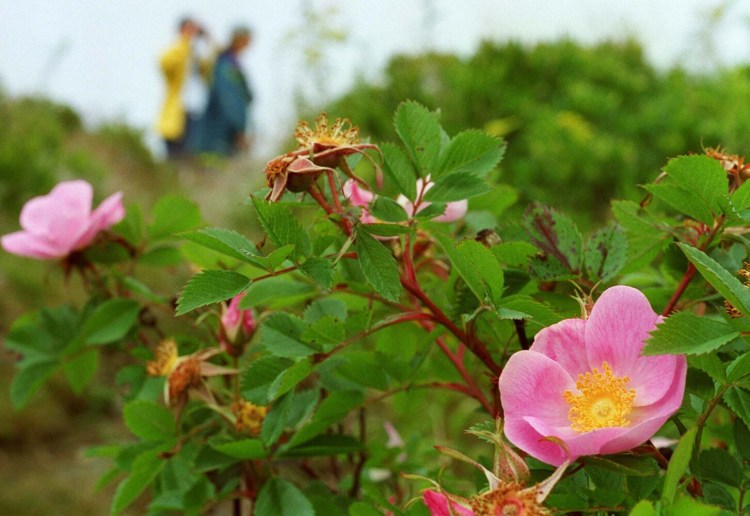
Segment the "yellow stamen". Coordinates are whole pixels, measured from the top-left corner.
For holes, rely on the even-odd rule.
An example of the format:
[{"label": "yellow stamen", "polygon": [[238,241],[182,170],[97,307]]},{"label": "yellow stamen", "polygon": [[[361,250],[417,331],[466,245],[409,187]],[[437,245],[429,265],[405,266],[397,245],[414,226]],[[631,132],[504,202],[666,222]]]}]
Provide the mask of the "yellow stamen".
[{"label": "yellow stamen", "polygon": [[627,418],[631,411],[636,394],[634,389],[625,387],[631,381],[628,376],[618,377],[614,375],[608,363],[604,361],[602,365],[603,373],[596,368],[589,372],[579,375],[575,386],[581,394],[575,394],[568,390],[563,393],[563,397],[570,405],[568,417],[572,424],[572,429],[579,433],[587,432],[596,429],[627,426],[631,423]]},{"label": "yellow stamen", "polygon": [[350,120],[337,118],[332,126],[328,126],[327,114],[323,113],[316,118],[316,125],[313,130],[306,121],[300,121],[295,131],[294,136],[298,143],[300,148],[310,148],[315,144],[333,147],[355,145],[360,143],[359,136],[359,130],[356,126],[352,126]]},{"label": "yellow stamen", "polygon": [[146,362],[147,373],[152,376],[168,376],[174,370],[178,357],[178,352],[176,343],[174,339],[164,339],[158,346],[155,351],[155,360]]},{"label": "yellow stamen", "polygon": [[268,408],[264,406],[259,406],[244,400],[234,402],[231,408],[236,418],[235,428],[240,432],[247,433],[251,435],[257,435],[260,433],[263,421],[267,413]]}]

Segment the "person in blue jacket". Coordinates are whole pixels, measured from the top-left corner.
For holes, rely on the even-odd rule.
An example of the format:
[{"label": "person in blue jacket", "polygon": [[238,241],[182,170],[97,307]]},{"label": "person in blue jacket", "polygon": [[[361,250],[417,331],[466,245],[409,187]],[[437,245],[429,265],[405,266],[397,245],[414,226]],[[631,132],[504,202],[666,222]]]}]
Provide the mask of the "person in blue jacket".
[{"label": "person in blue jacket", "polygon": [[248,109],[254,97],[246,76],[241,67],[239,57],[252,41],[252,32],[243,26],[233,30],[230,43],[226,49],[219,54],[214,65],[206,110],[199,121],[190,146],[195,151],[230,156],[247,148],[249,143],[246,131],[248,123]]}]

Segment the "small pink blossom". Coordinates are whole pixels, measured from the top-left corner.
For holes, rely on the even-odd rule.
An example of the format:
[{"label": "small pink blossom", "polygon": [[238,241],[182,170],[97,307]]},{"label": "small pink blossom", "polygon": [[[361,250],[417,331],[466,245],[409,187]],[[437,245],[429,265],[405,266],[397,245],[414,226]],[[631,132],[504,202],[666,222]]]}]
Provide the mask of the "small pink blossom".
[{"label": "small pink blossom", "polygon": [[362,207],[366,207],[373,201],[375,196],[373,193],[359,185],[356,181],[349,179],[343,185],[342,190],[345,197],[353,206]]},{"label": "small pink blossom", "polygon": [[[443,214],[430,219],[436,222],[453,222],[462,218],[466,215],[468,208],[468,200],[465,199],[447,203]],[[420,202],[416,211],[412,202],[403,195],[399,195],[397,201],[412,217],[429,206],[432,202],[424,201]],[[417,194],[421,197],[435,185],[430,179],[429,175],[425,178],[419,178],[417,181]]]},{"label": "small pink blossom", "polygon": [[474,516],[474,511],[456,502],[451,500],[444,494],[434,490],[429,489],[423,492],[423,499],[424,503],[430,511],[431,516]]},{"label": "small pink blossom", "polygon": [[230,354],[241,353],[242,346],[249,341],[253,334],[255,327],[255,322],[252,310],[248,309],[240,309],[239,305],[241,301],[245,296],[247,292],[243,292],[232,299],[222,315],[221,320],[222,329],[221,333],[223,346]]},{"label": "small pink blossom", "polygon": [[118,192],[106,198],[96,209],[92,211],[93,189],[89,183],[83,180],[60,182],[48,195],[32,198],[23,206],[20,216],[20,223],[22,230],[2,236],[1,244],[7,252],[37,259],[55,259],[64,257],[91,244],[99,232],[107,229],[123,219],[125,212],[122,202],[122,193]]},{"label": "small pink blossom", "polygon": [[[499,388],[505,416],[505,434],[510,442],[539,460],[555,465],[586,455],[609,454],[628,450],[648,440],[680,406],[683,398],[686,375],[686,358],[680,355],[640,356],[644,343],[661,319],[652,309],[646,297],[638,290],[623,285],[606,289],[593,307],[588,319],[567,319],[540,331],[530,349],[516,353],[510,358],[499,379]],[[563,448],[555,440],[565,443]]]}]

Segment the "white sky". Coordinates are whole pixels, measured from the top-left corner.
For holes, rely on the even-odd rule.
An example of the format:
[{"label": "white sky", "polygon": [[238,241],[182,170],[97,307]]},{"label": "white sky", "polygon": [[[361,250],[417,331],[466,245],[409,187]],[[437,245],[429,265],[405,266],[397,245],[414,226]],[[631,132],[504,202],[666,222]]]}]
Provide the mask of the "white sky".
[{"label": "white sky", "polygon": [[[256,91],[255,123],[266,145],[285,134],[292,122],[294,89],[305,85],[308,95],[320,90],[334,94],[347,90],[357,74],[374,79],[394,52],[416,53],[427,48],[469,54],[482,39],[536,41],[569,36],[586,43],[634,35],[644,43],[650,60],[661,67],[679,62],[701,67],[697,34],[712,7],[727,4],[713,41],[720,63],[731,64],[750,59],[750,5],[740,0],[425,0],[117,0],[0,0],[0,86],[11,95],[40,93],[71,104],[91,122],[117,118],[147,130],[154,140],[152,129],[164,91],[156,62],[161,51],[174,39],[177,20],[186,14],[199,18],[219,41],[224,41],[233,25],[244,24],[254,28],[255,42],[242,59]],[[302,66],[301,51],[306,36],[303,12],[305,4],[326,15],[330,27],[344,30],[348,35],[346,43],[328,46],[323,86]]]}]

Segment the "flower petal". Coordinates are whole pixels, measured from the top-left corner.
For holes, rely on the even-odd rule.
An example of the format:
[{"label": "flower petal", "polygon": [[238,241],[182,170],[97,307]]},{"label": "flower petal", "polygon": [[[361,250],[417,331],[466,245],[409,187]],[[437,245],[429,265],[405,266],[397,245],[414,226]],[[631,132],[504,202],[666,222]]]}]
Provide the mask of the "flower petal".
[{"label": "flower petal", "polygon": [[374,198],[374,194],[366,189],[361,187],[356,181],[349,179],[344,184],[342,188],[343,193],[353,206],[364,207],[368,205]]},{"label": "flower petal", "polygon": [[462,506],[455,502],[449,500],[446,495],[434,490],[429,489],[424,491],[423,496],[423,501],[430,511],[431,516],[474,516],[474,512],[470,509]]},{"label": "flower petal", "polygon": [[680,355],[660,355],[658,356],[643,356],[636,361],[629,375],[631,380],[629,386],[636,389],[636,398],[633,406],[642,406],[649,405],[663,398],[673,384],[676,372],[681,368],[685,369],[685,357]]},{"label": "flower petal", "polygon": [[503,428],[505,436],[508,440],[518,448],[539,460],[552,465],[558,466],[567,460],[567,456],[563,448],[557,444],[549,440],[543,439],[550,434],[543,434],[537,431],[527,420],[537,418],[522,418],[514,417],[505,419]]},{"label": "flower petal", "polygon": [[564,426],[571,424],[568,418],[569,406],[562,396],[565,390],[575,390],[575,382],[559,363],[544,355],[535,351],[519,351],[511,356],[501,374],[498,382],[502,404],[506,418],[530,416],[540,417],[552,425]]},{"label": "flower petal", "polygon": [[[556,457],[552,456],[557,462],[548,462],[558,467],[567,457],[571,462],[581,456],[604,454],[604,448],[615,442],[630,431],[631,427],[618,427],[604,428],[578,434],[569,427],[556,427],[539,418],[533,417],[525,417],[524,420],[537,435],[545,437],[551,436],[556,437],[565,443],[570,453],[569,457],[562,451]],[[546,462],[544,458],[539,457],[530,451],[531,455]],[[623,451],[631,448],[623,448],[616,451]],[[538,444],[534,451],[541,448]],[[552,443],[559,450],[563,449]]]},{"label": "flower petal", "polygon": [[64,257],[68,254],[68,250],[61,249],[57,246],[50,243],[43,237],[28,233],[23,231],[20,231],[2,236],[1,241],[2,246],[7,252],[18,255],[38,259],[52,259]]},{"label": "flower petal", "polygon": [[20,220],[21,227],[27,232],[45,236],[50,244],[56,247],[58,253],[62,255],[66,254],[72,250],[74,245],[86,231],[91,211],[91,202],[93,194],[93,190],[90,184],[82,180],[76,180],[59,183],[48,195],[33,198],[25,204],[21,211]]},{"label": "flower petal", "polygon": [[118,192],[108,197],[92,212],[86,232],[79,238],[75,244],[74,249],[80,249],[89,245],[94,239],[98,233],[121,221],[125,215],[125,210],[122,201],[122,192]]},{"label": "flower petal", "polygon": [[433,221],[446,223],[455,221],[461,219],[466,215],[468,208],[468,200],[466,199],[447,203],[443,214],[432,219]]},{"label": "flower petal", "polygon": [[644,342],[649,336],[649,332],[654,329],[659,317],[652,309],[646,297],[639,290],[626,286],[617,286],[607,289],[595,303],[586,325],[585,338],[590,368],[600,368],[605,360],[617,376],[630,375],[641,352]]},{"label": "flower petal", "polygon": [[582,319],[567,319],[539,331],[535,337],[530,350],[542,353],[558,363],[575,379],[579,375],[590,371],[585,343],[585,328],[586,322]]}]

